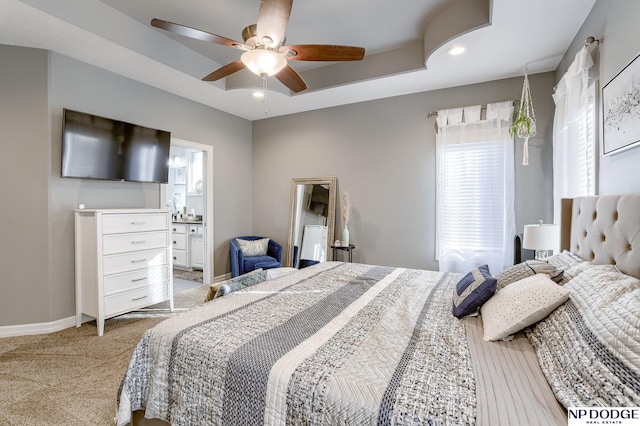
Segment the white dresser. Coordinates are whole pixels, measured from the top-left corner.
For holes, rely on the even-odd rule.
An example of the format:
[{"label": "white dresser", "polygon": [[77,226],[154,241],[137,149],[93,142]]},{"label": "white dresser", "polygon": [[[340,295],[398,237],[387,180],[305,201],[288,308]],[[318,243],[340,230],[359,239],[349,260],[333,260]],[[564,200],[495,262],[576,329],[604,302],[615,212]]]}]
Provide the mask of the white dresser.
[{"label": "white dresser", "polygon": [[84,209],[75,211],[75,276],[76,298],[76,326],[80,326],[83,321],[83,314],[93,317],[97,322],[98,335],[103,335],[105,319],[153,304],[168,300],[173,311],[173,299],[171,219],[169,210],[147,209]]}]

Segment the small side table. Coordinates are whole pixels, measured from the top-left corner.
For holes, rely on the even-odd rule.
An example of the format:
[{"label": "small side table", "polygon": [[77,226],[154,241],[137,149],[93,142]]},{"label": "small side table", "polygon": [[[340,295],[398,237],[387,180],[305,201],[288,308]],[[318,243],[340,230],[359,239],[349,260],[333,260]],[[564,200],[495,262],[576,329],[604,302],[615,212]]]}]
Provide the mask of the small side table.
[{"label": "small side table", "polygon": [[348,252],[348,262],[352,263],[352,253],[354,248],[355,250],[355,245],[351,244],[348,245],[350,246],[342,246],[330,245],[333,250],[333,256],[335,261],[336,256],[336,252],[337,250],[346,251]]}]

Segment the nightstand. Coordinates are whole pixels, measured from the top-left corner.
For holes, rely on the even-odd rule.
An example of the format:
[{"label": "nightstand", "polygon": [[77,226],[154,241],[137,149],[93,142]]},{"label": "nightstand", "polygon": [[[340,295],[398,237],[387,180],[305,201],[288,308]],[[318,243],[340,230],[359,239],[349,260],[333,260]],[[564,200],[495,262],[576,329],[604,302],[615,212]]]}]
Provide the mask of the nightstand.
[{"label": "nightstand", "polygon": [[344,251],[348,252],[348,262],[352,263],[352,253],[355,248],[355,245],[351,244],[348,245],[350,246],[342,246],[330,245],[333,250],[333,255],[334,261],[336,258],[336,254],[337,250]]}]

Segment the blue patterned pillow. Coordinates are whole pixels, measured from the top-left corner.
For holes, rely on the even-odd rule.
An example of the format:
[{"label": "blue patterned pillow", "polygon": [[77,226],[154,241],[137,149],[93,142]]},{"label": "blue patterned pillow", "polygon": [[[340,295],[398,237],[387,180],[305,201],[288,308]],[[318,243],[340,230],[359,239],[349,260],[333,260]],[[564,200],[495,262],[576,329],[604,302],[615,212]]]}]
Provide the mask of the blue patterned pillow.
[{"label": "blue patterned pillow", "polygon": [[489,270],[488,265],[483,265],[469,272],[457,283],[453,296],[453,315],[458,318],[477,313],[478,309],[488,300],[492,297],[496,290],[497,286],[497,279],[491,276]]},{"label": "blue patterned pillow", "polygon": [[258,269],[245,274],[244,274],[226,281],[219,287],[214,296],[213,299],[220,297],[225,296],[236,291],[255,285],[267,280],[267,271],[262,269]]}]

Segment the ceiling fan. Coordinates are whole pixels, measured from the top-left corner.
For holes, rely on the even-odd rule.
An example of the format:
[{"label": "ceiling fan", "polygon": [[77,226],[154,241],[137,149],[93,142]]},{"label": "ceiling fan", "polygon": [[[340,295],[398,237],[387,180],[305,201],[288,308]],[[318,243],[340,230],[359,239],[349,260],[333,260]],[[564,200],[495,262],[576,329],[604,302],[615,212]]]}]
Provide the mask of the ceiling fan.
[{"label": "ceiling fan", "polygon": [[206,81],[214,81],[228,76],[247,67],[256,74],[264,78],[273,75],[282,83],[292,91],[296,93],[306,89],[307,85],[299,74],[287,64],[287,60],[322,61],[350,61],[363,60],[365,48],[350,46],[313,44],[285,45],[285,31],[290,16],[293,0],[261,0],[258,13],[257,24],[247,26],[242,32],[243,43],[214,34],[172,22],[156,19],[151,20],[152,26],[181,35],[238,49],[244,51],[241,58],[216,70],[202,79]]}]

